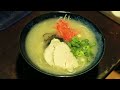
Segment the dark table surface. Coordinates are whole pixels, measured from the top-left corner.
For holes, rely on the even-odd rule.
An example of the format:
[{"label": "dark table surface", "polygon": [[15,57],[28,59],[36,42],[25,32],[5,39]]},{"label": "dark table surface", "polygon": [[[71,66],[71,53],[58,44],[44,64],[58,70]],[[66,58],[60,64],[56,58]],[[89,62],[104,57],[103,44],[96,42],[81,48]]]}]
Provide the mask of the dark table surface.
[{"label": "dark table surface", "polygon": [[[31,79],[29,78],[36,79],[40,79],[49,78],[50,76],[45,75],[37,71],[27,64],[21,55],[19,49],[19,39],[20,33],[24,27],[29,21],[35,17],[47,12],[48,11],[34,11],[29,15],[23,18],[19,21],[13,25],[7,28],[6,30],[0,31],[0,79]],[[74,77],[74,78],[93,79],[104,79],[114,68],[117,64],[120,58],[120,25],[116,23],[99,12],[95,11],[71,11],[73,12],[87,18],[97,25],[98,27],[103,33],[105,37],[106,46],[105,47],[105,52],[103,57],[98,65],[92,70],[85,74],[81,76]],[[51,78],[56,78],[54,77],[53,77]]]}]

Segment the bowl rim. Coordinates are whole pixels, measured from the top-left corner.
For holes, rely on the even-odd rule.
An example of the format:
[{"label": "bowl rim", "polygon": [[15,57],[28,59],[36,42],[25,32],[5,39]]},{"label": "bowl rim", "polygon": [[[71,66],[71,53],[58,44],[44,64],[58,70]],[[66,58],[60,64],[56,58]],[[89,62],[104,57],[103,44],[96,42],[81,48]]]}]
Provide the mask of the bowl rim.
[{"label": "bowl rim", "polygon": [[[28,64],[34,69],[37,70],[37,71],[42,73],[46,75],[57,77],[73,77],[82,75],[90,71],[99,64],[104,55],[105,51],[105,47],[106,45],[105,41],[105,37],[102,31],[101,30],[97,25],[96,27],[96,24],[92,22],[92,21],[85,17],[78,14],[72,12],[62,11],[50,11],[52,12],[47,12],[38,16],[37,16],[28,22],[21,31],[20,33],[19,40],[19,49],[21,54],[23,58],[27,63]],[[26,51],[24,50],[23,50],[22,46],[22,42],[23,42],[21,38],[23,37],[23,34],[25,30],[24,30],[26,26],[27,26],[33,21],[38,18],[41,18],[41,16],[48,15],[52,13],[53,14],[59,14],[63,13],[64,14],[68,14],[82,17],[83,18],[88,22],[92,24],[94,28],[95,26],[96,29],[94,30],[98,29],[96,30],[99,31],[99,32],[102,37],[103,46],[103,50],[102,50],[98,60],[97,59],[97,63],[96,61],[92,66],[88,68],[84,71],[84,69],[82,72],[74,73],[75,74],[62,75],[54,74],[41,69],[30,60],[29,57],[28,57],[23,53],[27,53],[23,51]],[[27,33],[31,30],[29,29]],[[26,33],[25,37],[28,35]],[[36,24],[37,24],[36,22],[33,26]],[[23,39],[25,40],[25,38]]]}]

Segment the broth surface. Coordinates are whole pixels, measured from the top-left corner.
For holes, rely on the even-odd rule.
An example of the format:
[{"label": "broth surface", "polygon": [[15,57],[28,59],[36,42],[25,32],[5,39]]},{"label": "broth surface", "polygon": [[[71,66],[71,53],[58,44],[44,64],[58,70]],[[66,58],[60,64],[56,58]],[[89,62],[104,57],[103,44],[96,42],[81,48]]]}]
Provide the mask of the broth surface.
[{"label": "broth surface", "polygon": [[[58,19],[59,18],[53,18],[55,19],[51,18],[53,19],[49,19],[39,23],[32,27],[28,34],[26,38],[25,44],[25,48],[28,55],[31,60],[36,66],[42,70],[47,72],[50,73],[58,75],[62,75],[73,74],[77,73],[81,71],[93,62],[91,61],[94,61],[94,57],[93,59],[92,57],[89,63],[87,62],[83,62],[83,60],[78,60],[79,65],[80,66],[73,71],[75,72],[68,72],[68,71],[61,68],[55,66],[51,66],[45,62],[44,56],[45,44],[43,36],[44,34],[49,33],[55,34],[56,32],[57,31],[53,28]],[[97,45],[97,43],[94,33],[80,22],[70,19],[70,23],[71,27],[72,27],[77,30],[80,31],[81,37],[81,39],[87,39],[91,42],[89,43],[94,43],[94,41]],[[94,46],[96,47],[93,47],[92,51],[94,55],[95,57],[98,50],[98,45]],[[83,57],[82,57],[83,59],[85,58]]]}]

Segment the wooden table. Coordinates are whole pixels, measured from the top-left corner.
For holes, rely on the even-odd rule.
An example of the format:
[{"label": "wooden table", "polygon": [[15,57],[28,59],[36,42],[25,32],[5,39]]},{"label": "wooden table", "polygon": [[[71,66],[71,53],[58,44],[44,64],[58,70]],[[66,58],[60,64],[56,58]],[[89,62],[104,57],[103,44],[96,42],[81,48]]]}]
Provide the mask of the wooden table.
[{"label": "wooden table", "polygon": [[[19,50],[19,39],[20,33],[24,27],[29,21],[35,17],[47,12],[48,11],[33,11],[31,14],[25,17],[18,22],[11,26],[6,29],[7,30],[0,31],[0,79],[32,79],[45,79],[51,77],[46,75],[45,75],[37,71],[27,64],[23,58],[22,57]],[[75,77],[73,78],[79,79],[77,78],[84,79],[101,79],[106,77],[114,68],[120,60],[120,25],[116,23],[99,12],[95,11],[71,11],[73,12],[80,15],[85,17],[92,21],[94,23],[100,28],[103,33],[105,37],[106,45],[105,52],[103,57],[98,65],[92,70],[85,74],[81,76]],[[50,78],[54,78],[56,77],[52,77]]]}]

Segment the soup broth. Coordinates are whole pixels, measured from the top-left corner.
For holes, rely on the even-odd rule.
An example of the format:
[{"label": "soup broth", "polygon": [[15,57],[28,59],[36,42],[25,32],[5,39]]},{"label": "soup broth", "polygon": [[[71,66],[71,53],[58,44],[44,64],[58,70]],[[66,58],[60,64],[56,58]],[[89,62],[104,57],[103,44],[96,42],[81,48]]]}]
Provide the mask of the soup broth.
[{"label": "soup broth", "polygon": [[[65,69],[63,69],[59,67],[55,66],[51,66],[47,63],[46,62],[44,56],[44,52],[46,47],[44,46],[46,45],[44,41],[44,37],[43,39],[44,34],[49,33],[56,34],[56,31],[54,27],[56,23],[58,20],[58,18],[50,18],[52,19],[45,20],[33,26],[29,32],[28,33],[27,38],[26,36],[25,47],[26,51],[31,61],[39,68],[43,71],[45,71],[45,72],[57,75],[69,75],[77,73],[82,71],[83,70],[93,62],[97,52],[98,51],[98,47],[96,39],[94,34],[90,29],[85,26],[79,21],[78,21],[71,19],[69,20],[71,27],[72,27],[78,31],[80,32],[80,36],[81,40],[83,39],[87,39],[91,42],[89,43],[96,43],[96,45],[92,48],[92,52],[93,52],[94,57],[93,57],[89,58],[91,60],[87,61],[84,61],[84,63],[82,59],[78,60],[78,65],[80,65],[76,68],[75,68],[73,72],[69,72]],[[84,59],[86,58],[82,57],[80,57]]]}]

